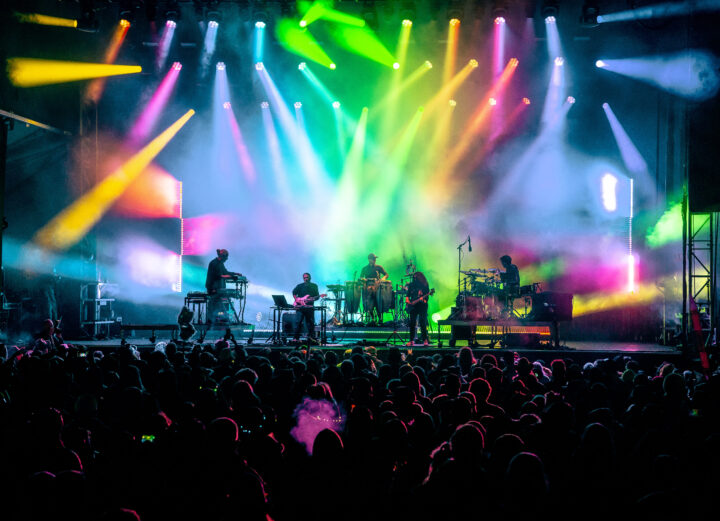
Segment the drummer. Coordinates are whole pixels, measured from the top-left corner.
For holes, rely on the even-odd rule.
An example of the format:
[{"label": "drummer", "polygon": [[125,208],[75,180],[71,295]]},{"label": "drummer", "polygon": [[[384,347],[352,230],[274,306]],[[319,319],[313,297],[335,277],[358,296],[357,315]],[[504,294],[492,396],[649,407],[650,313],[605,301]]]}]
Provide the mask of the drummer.
[{"label": "drummer", "polygon": [[362,268],[361,273],[361,278],[365,281],[370,281],[373,285],[366,288],[367,293],[362,305],[366,306],[365,311],[369,316],[372,323],[377,318],[379,324],[382,320],[377,305],[377,284],[378,280],[383,280],[387,279],[388,275],[385,269],[376,263],[377,256],[373,253],[368,254],[368,265]]}]

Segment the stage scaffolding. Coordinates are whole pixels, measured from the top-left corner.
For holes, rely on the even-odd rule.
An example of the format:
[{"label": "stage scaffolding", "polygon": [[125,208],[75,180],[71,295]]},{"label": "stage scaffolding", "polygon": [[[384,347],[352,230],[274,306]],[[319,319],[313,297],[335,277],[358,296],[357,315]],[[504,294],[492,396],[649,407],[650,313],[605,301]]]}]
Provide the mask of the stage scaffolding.
[{"label": "stage scaffolding", "polygon": [[688,328],[692,328],[688,318],[690,298],[694,299],[699,312],[703,337],[706,346],[715,342],[717,313],[716,292],[716,252],[718,224],[718,213],[696,212],[687,212],[686,242],[687,246],[687,262],[686,279],[687,289],[684,296],[684,318],[685,338],[687,338]]}]

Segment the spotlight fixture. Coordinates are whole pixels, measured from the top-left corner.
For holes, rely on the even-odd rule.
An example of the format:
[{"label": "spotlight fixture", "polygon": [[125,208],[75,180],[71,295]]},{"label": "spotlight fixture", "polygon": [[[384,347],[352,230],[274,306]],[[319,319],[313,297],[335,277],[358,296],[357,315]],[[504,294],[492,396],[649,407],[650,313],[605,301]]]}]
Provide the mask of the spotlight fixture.
[{"label": "spotlight fixture", "polygon": [[454,107],[458,104],[457,103],[456,100],[452,99],[450,99],[449,102],[449,106]]},{"label": "spotlight fixture", "polygon": [[94,4],[93,0],[81,0],[81,14],[77,21],[77,29],[84,32],[97,32],[99,28],[99,22],[96,17],[95,12]]},{"label": "spotlight fixture", "polygon": [[266,101],[262,101],[260,105],[262,109],[268,109],[269,107],[269,103]]},{"label": "spotlight fixture", "polygon": [[597,0],[586,0],[583,5],[582,9],[582,13],[580,19],[580,26],[588,28],[596,27],[599,25],[598,20],[599,12],[599,8]]},{"label": "spotlight fixture", "polygon": [[432,63],[428,60],[427,59],[424,63],[424,66],[428,69],[432,69],[433,67]]},{"label": "spotlight fixture", "polygon": [[302,108],[302,103],[298,101],[299,102],[295,102],[294,105],[295,108],[298,109]]},{"label": "spotlight fixture", "polygon": [[366,24],[372,28],[377,28],[378,22],[377,9],[376,11],[375,2],[371,0],[364,0],[363,5],[361,9],[361,17],[365,20]]},{"label": "spotlight fixture", "polygon": [[493,2],[492,17],[495,24],[505,23],[508,14],[506,2],[505,0],[496,0]]},{"label": "spotlight fixture", "polygon": [[497,104],[497,99],[492,97],[490,99],[489,97],[488,103],[492,106],[496,106]]},{"label": "spotlight fixture", "polygon": [[[259,29],[262,29],[266,27],[266,23],[262,21],[256,21],[255,23],[255,27]],[[302,24],[301,25],[302,27]]]},{"label": "spotlight fixture", "polygon": [[217,0],[209,0],[207,3],[207,10],[206,8],[205,18],[208,23],[215,23],[217,28],[217,24],[222,18],[222,14],[220,10],[219,1]]},{"label": "spotlight fixture", "polygon": [[[399,12],[399,16],[403,21],[403,25],[407,25],[405,23],[407,20],[412,26],[412,21],[417,17],[417,13],[414,1],[404,0],[401,5]],[[388,5],[392,3],[387,2]]]},{"label": "spotlight fixture", "polygon": [[179,62],[174,62],[172,66],[172,69],[178,71],[180,71],[182,68],[182,64]]},{"label": "spotlight fixture", "polygon": [[145,14],[148,21],[152,23],[156,21],[157,15],[157,0],[145,0]]},{"label": "spotlight fixture", "polygon": [[165,19],[169,21],[178,22],[181,18],[181,14],[180,7],[177,0],[169,0],[166,5],[166,8],[164,13]]},{"label": "spotlight fixture", "polygon": [[227,110],[229,110],[231,107],[231,103],[228,101],[227,101],[223,103],[223,108]]},{"label": "spotlight fixture", "polygon": [[339,101],[335,101],[332,103],[332,107],[335,109],[339,109],[341,105]]},{"label": "spotlight fixture", "polygon": [[135,4],[134,0],[121,0],[119,4],[119,18],[121,21],[124,20],[132,24],[135,20],[135,16],[136,8],[140,6]]},{"label": "spotlight fixture", "polygon": [[454,19],[458,21],[459,24],[461,19],[462,20],[464,13],[463,3],[457,0],[453,0],[448,3],[446,14],[448,21],[450,21]]},{"label": "spotlight fixture", "polygon": [[524,97],[523,99],[522,97],[522,102],[526,105],[530,105],[531,103],[530,99],[526,97]]},{"label": "spotlight fixture", "polygon": [[217,28],[219,24],[216,20],[210,20],[208,23],[208,27],[211,28]]},{"label": "spotlight fixture", "polygon": [[264,69],[264,65],[263,62],[257,62],[255,65],[255,69],[258,71],[260,71]]},{"label": "spotlight fixture", "polygon": [[558,16],[559,10],[559,4],[558,0],[544,0],[544,2],[541,11],[542,16],[545,20],[546,23],[555,23]]},{"label": "spotlight fixture", "polygon": [[606,62],[600,59],[599,59],[595,62],[595,66],[598,68],[603,68],[606,66]]},{"label": "spotlight fixture", "polygon": [[226,66],[224,62],[218,62],[216,66],[216,69],[221,71],[226,69]]},{"label": "spotlight fixture", "polygon": [[413,26],[412,25],[412,21],[411,20],[406,18],[402,20],[402,26],[409,27]]},{"label": "spotlight fixture", "polygon": [[400,68],[400,64],[398,62],[394,62],[393,65],[393,69],[398,70]]},{"label": "spotlight fixture", "polygon": [[467,63],[473,68],[477,68],[479,65],[478,61],[476,59],[472,59]]},{"label": "spotlight fixture", "polygon": [[564,58],[560,57],[556,57],[554,60],[554,64],[559,67],[564,65]]},{"label": "spotlight fixture", "polygon": [[572,96],[568,96],[566,101],[570,104],[574,104],[576,101],[576,99]]},{"label": "spotlight fixture", "polygon": [[331,70],[335,70],[336,69],[336,65],[335,63],[331,63],[329,66],[329,67]]},{"label": "spotlight fixture", "polygon": [[306,62],[302,62],[298,65],[298,69],[301,71],[305,70],[306,66]]},{"label": "spotlight fixture", "polygon": [[[255,1],[251,19],[255,21],[255,27],[265,27],[269,22],[269,13],[266,7],[263,5],[268,2],[256,2]],[[263,25],[257,25],[261,23]]]}]

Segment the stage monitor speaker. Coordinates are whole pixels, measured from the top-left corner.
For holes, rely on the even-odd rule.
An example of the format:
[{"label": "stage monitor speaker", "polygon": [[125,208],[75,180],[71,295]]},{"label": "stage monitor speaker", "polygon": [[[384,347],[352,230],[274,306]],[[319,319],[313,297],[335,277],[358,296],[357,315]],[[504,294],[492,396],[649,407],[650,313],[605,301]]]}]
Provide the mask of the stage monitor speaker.
[{"label": "stage monitor speaker", "polygon": [[284,312],[282,315],[282,330],[285,335],[294,335],[296,328],[300,315],[295,312]]},{"label": "stage monitor speaker", "polygon": [[546,292],[542,292],[532,295],[532,308],[530,313],[527,318],[533,321],[568,321],[572,320],[572,305],[573,295],[568,293]]},{"label": "stage monitor speaker", "polygon": [[717,122],[720,121],[720,95],[689,108],[688,121],[688,188],[689,206],[691,212],[715,212],[720,211],[720,146],[718,146]]}]

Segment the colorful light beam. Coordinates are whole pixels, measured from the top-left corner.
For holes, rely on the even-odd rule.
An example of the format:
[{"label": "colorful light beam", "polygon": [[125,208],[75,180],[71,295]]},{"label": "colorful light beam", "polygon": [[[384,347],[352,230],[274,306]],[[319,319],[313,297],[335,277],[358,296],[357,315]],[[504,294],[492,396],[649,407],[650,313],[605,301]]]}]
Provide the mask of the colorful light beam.
[{"label": "colorful light beam", "polygon": [[246,181],[250,184],[254,183],[257,177],[257,173],[247,147],[236,117],[231,105],[229,105],[226,109],[228,119],[230,127],[231,134],[236,152],[245,176]]},{"label": "colorful light beam", "polygon": [[264,52],[264,43],[266,30],[266,26],[264,24],[261,26],[255,25],[254,32],[253,59],[253,63],[263,62]]},{"label": "colorful light beam", "polygon": [[388,67],[393,68],[393,64],[397,61],[377,37],[373,31],[366,27],[336,26],[331,32],[331,34],[338,45],[350,52],[359,55]]},{"label": "colorful light beam", "polygon": [[334,62],[323,49],[311,33],[298,27],[297,23],[288,19],[282,19],[276,26],[276,37],[281,46],[290,52],[297,54],[322,65],[328,68],[333,68]]},{"label": "colorful light beam", "polygon": [[172,20],[167,20],[160,39],[156,56],[156,66],[158,70],[162,70],[164,68],[169,52],[173,39],[177,23]]},{"label": "colorful light beam", "polygon": [[[124,20],[120,20],[117,25],[110,43],[106,51],[104,58],[104,63],[109,64],[113,64],[116,59],[123,42],[130,27],[130,22]],[[90,100],[97,103],[102,95],[105,84],[105,78],[97,78],[89,84],[85,94],[86,100]]]},{"label": "colorful light beam", "polygon": [[326,21],[358,27],[363,27],[367,24],[363,18],[357,17],[341,11],[336,10],[330,7],[333,3],[321,0],[316,0],[305,13],[299,23],[299,26],[304,28],[316,21],[321,19]]},{"label": "colorful light beam", "polygon": [[34,13],[23,13],[15,12],[14,15],[20,23],[28,23],[49,26],[72,28],[77,28],[77,20],[58,17]]},{"label": "colorful light beam", "polygon": [[140,116],[136,121],[129,133],[128,138],[129,142],[133,145],[138,145],[147,139],[150,135],[159,118],[160,115],[167,105],[172,94],[182,67],[179,62],[175,62],[168,71]]},{"label": "colorful light beam", "polygon": [[614,136],[626,167],[633,175],[647,174],[648,167],[646,162],[619,121],[608,103],[603,103],[602,106],[610,124]]},{"label": "colorful light beam", "polygon": [[32,87],[84,80],[95,78],[131,74],[142,72],[142,67],[135,65],[118,65],[51,60],[15,57],[8,60],[8,71],[10,80],[16,87]]},{"label": "colorful light beam", "polygon": [[455,66],[457,54],[458,40],[461,22],[457,19],[451,19],[448,24],[448,34],[445,55],[445,60],[443,68],[443,84],[449,82],[455,72]]},{"label": "colorful light beam", "polygon": [[191,109],[126,162],[79,199],[56,216],[35,235],[34,242],[45,249],[56,251],[65,250],[78,242],[102,217],[112,205],[116,201],[194,114],[196,112]]},{"label": "colorful light beam", "polygon": [[598,23],[606,23],[639,20],[656,19],[680,16],[686,16],[699,13],[715,11],[720,10],[720,0],[691,0],[691,1],[663,3],[646,6],[640,6],[633,9],[602,15],[598,15],[597,19]]},{"label": "colorful light beam", "polygon": [[620,59],[600,59],[595,63],[599,68],[641,81],[681,97],[695,101],[702,101],[713,98],[720,90],[720,60],[716,55],[704,50],[689,50],[669,55],[639,57]]},{"label": "colorful light beam", "polygon": [[216,48],[216,42],[219,25],[217,21],[209,21],[207,25],[204,41],[201,59],[201,75],[205,76],[209,70],[210,64]]}]

